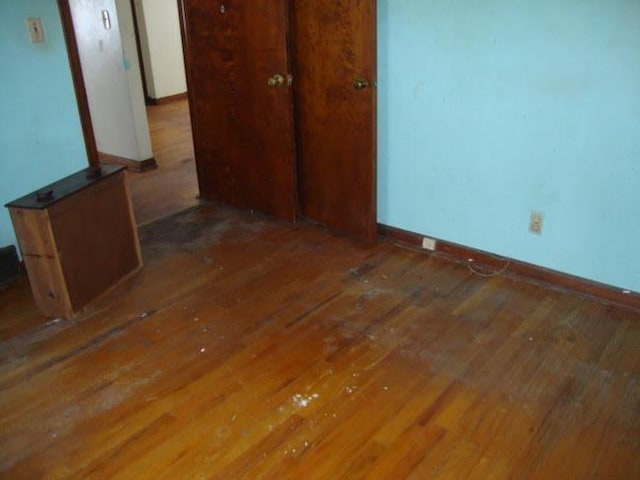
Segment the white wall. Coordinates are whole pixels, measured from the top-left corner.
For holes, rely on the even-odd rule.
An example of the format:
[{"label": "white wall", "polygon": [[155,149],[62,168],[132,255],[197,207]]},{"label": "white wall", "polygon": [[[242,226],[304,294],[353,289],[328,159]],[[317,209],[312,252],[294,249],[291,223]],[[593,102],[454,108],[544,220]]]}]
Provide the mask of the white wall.
[{"label": "white wall", "polygon": [[178,9],[176,0],[134,0],[138,24],[147,91],[150,98],[157,99],[183,93],[187,91]]},{"label": "white wall", "polygon": [[[132,15],[128,0],[117,0],[117,9],[115,0],[71,0],[75,31],[98,151],[136,161],[141,161],[152,157],[151,145],[144,103],[140,71],[138,65]],[[111,29],[105,29],[101,14],[102,10],[110,11]]]}]

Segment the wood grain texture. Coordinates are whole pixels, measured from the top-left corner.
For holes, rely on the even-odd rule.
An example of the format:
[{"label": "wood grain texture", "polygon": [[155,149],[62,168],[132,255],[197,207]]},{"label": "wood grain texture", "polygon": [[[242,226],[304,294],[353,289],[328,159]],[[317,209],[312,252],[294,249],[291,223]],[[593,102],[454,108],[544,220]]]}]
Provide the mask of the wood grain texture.
[{"label": "wood grain texture", "polygon": [[[292,35],[292,46],[299,174],[300,203],[303,216],[336,229],[371,240],[376,237],[376,0],[347,1],[339,0],[298,0],[291,3]],[[355,90],[353,84],[357,78],[367,79],[370,87],[362,90]]]},{"label": "wood grain texture", "polygon": [[360,243],[307,224],[292,225],[214,205],[204,205],[140,229],[146,268],[74,321],[48,321],[38,315],[23,282],[0,291],[0,476],[7,478],[215,478],[280,479],[284,478],[459,479],[639,478],[640,472],[640,314],[505,277],[482,278],[450,260],[387,243]]},{"label": "wood grain texture", "polygon": [[120,165],[126,167],[129,171],[136,172],[143,172],[157,168],[157,163],[153,157],[139,161],[126,158],[119,156],[103,153],[105,152],[98,152],[98,156],[100,164],[115,165]]},{"label": "wood grain texture", "polygon": [[[42,313],[50,317],[70,318],[88,303],[142,266],[142,258],[125,176],[122,168],[93,182],[86,179],[86,169],[55,183],[55,202],[38,209],[19,206],[19,200],[10,204],[10,211],[34,295]],[[23,203],[27,206],[32,202],[34,195],[28,195]],[[83,182],[77,182],[78,176]]]},{"label": "wood grain texture", "polygon": [[41,313],[46,316],[53,317],[59,315],[66,317],[72,316],[74,310],[65,281],[60,256],[51,224],[48,210],[31,210],[11,208],[10,213],[15,232],[19,242],[21,254],[27,271],[34,298]]},{"label": "wood grain texture", "polygon": [[297,217],[297,189],[292,91],[286,80],[281,87],[270,87],[267,80],[276,73],[286,78],[290,72],[287,43],[288,21],[287,1],[281,0],[257,0],[249,3],[236,0],[180,0],[188,88],[199,186],[202,198],[221,201],[236,207],[260,211],[291,221]]},{"label": "wood grain texture", "polygon": [[49,210],[50,224],[57,246],[64,274],[64,278],[74,310],[81,308],[120,279],[141,267],[142,260],[137,242],[137,233],[131,212],[124,172],[120,172],[52,206]]}]

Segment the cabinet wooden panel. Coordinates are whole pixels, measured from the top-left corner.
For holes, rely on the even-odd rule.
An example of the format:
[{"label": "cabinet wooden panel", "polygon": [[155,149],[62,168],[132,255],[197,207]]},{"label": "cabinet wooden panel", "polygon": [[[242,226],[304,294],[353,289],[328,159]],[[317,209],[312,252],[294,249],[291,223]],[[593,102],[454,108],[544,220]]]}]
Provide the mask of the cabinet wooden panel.
[{"label": "cabinet wooden panel", "polygon": [[123,167],[115,166],[103,166],[98,168],[88,168],[8,204],[11,215],[35,300],[41,312],[46,316],[70,318],[88,303],[143,266],[137,233]]}]

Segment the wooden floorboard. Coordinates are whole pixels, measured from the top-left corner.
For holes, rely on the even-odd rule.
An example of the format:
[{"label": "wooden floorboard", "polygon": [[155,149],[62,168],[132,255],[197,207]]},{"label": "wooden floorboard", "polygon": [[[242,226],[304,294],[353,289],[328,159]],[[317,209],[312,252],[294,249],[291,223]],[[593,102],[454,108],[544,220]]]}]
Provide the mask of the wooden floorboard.
[{"label": "wooden floorboard", "polygon": [[431,255],[386,243],[364,244],[308,224],[288,224],[213,204],[205,204],[141,227],[145,269],[71,321],[42,318],[35,309],[26,281],[0,290],[0,478],[66,478],[375,479],[640,478],[640,314],[504,277],[481,278],[462,266]]}]

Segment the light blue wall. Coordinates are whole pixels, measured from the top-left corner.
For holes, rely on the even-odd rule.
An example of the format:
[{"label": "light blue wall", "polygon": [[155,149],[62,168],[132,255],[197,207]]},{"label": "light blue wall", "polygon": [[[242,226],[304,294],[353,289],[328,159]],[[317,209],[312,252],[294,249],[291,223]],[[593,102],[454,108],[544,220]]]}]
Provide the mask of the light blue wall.
[{"label": "light blue wall", "polygon": [[[379,222],[451,241],[627,289],[640,291],[640,0],[379,0]],[[533,209],[544,214],[544,228],[541,237],[528,232],[529,215]]]},{"label": "light blue wall", "polygon": [[[2,62],[0,76],[0,205],[56,180],[88,165],[79,117],[56,0],[0,0],[0,56]],[[46,39],[45,44],[31,44],[25,24],[27,17],[42,17]],[[4,207],[0,207],[0,247],[16,243],[8,212]]]},{"label": "light blue wall", "polygon": [[[640,21],[640,1],[633,0],[379,0],[379,222],[391,225],[640,292]],[[87,165],[86,156],[57,8],[54,0],[0,0],[0,110],[0,202],[5,202]],[[47,44],[31,45],[24,22],[27,16],[43,17]],[[545,214],[544,234],[537,236],[528,233],[528,218],[532,209]],[[0,213],[0,246],[14,242],[13,231],[4,208]]]}]

